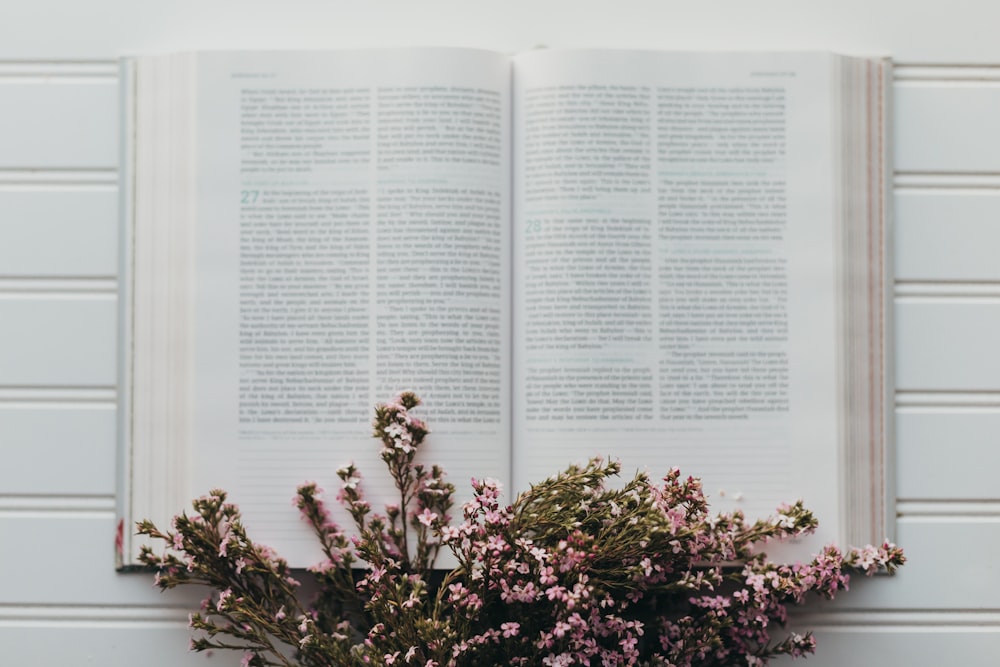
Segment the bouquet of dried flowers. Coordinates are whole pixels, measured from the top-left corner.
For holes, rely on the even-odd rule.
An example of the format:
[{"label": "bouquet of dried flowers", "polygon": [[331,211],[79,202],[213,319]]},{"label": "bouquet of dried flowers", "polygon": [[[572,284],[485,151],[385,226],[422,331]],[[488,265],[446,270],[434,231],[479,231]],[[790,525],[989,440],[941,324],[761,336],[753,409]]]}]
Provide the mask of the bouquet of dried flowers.
[{"label": "bouquet of dried flowers", "polygon": [[[364,498],[361,476],[352,464],[337,471],[343,485],[338,496],[354,521],[351,538],[331,520],[320,489],[312,483],[299,487],[295,502],[319,541],[325,558],[307,571],[311,581],[303,587],[279,555],[248,537],[238,510],[220,490],[193,501],[194,513],[176,516],[169,531],[141,521],[138,532],[166,542],[162,555],[145,548],[141,560],[157,570],[156,583],[162,590],[195,583],[211,589],[200,610],[190,616],[193,650],[230,649],[242,652],[242,666],[413,665],[423,667],[478,665],[583,665],[758,666],[779,655],[801,656],[815,649],[813,636],[784,632],[788,604],[802,603],[810,591],[829,599],[847,586],[849,569],[892,571],[905,561],[902,551],[890,543],[842,552],[830,545],[807,564],[786,565],[770,562],[754,545],[810,532],[818,522],[800,503],[781,507],[773,518],[748,523],[740,513],[710,515],[699,481],[672,469],[656,484],[642,473],[623,484],[608,484],[621,471],[617,462],[595,459],[539,483],[504,506],[497,481],[473,480],[474,498],[463,507],[463,521],[454,525],[449,515],[454,489],[440,468],[419,465],[414,457],[429,429],[410,412],[420,401],[406,392],[375,410],[374,435],[382,441],[381,455],[399,492],[399,501],[376,513]],[[449,549],[459,565],[448,572],[433,569],[440,550]]]}]

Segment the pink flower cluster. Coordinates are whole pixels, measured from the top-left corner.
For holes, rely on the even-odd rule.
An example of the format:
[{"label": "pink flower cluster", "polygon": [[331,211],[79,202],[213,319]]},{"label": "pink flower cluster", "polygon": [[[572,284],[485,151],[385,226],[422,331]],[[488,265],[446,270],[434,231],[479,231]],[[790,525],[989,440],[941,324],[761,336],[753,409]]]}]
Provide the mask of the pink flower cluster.
[{"label": "pink flower cluster", "polygon": [[[759,549],[760,544],[813,531],[817,521],[801,502],[780,507],[774,517],[749,523],[740,513],[711,515],[699,481],[672,469],[656,484],[644,475],[610,485],[621,469],[617,463],[596,459],[551,477],[504,505],[500,483],[492,479],[472,480],[474,496],[463,508],[463,521],[453,525],[449,514],[454,490],[441,469],[416,463],[416,455],[428,431],[425,423],[409,413],[420,401],[406,392],[375,410],[374,434],[382,443],[381,455],[400,495],[379,513],[365,500],[362,476],[352,463],[336,471],[342,485],[336,497],[353,519],[352,538],[334,522],[316,483],[301,484],[294,502],[320,542],[324,558],[309,569],[315,597],[306,603],[284,560],[247,536],[237,509],[220,490],[194,501],[194,516],[179,515],[166,533],[143,521],[139,532],[164,541],[168,551],[159,556],[145,549],[142,560],[158,569],[156,585],[164,589],[194,583],[213,590],[189,624],[202,635],[191,641],[193,650],[230,649],[243,651],[243,666],[321,667],[326,665],[448,667],[491,665],[593,666],[666,665],[674,667],[763,666],[774,656],[810,654],[815,649],[814,637],[785,631],[788,605],[803,603],[811,592],[828,599],[848,586],[848,571],[892,571],[904,562],[902,551],[890,543],[843,552],[830,545],[805,564],[771,563]],[[459,566],[448,572],[433,569],[441,548],[450,549]]]},{"label": "pink flower cluster", "polygon": [[[771,635],[787,622],[787,603],[801,603],[810,590],[828,598],[847,587],[846,569],[893,569],[903,562],[902,551],[890,544],[851,551],[846,555],[829,546],[810,563],[789,566],[771,563],[752,551],[755,542],[801,534],[815,528],[815,519],[799,504],[781,507],[776,517],[748,525],[740,514],[709,516],[699,481],[671,470],[658,486],[641,476],[614,490],[604,482],[619,471],[617,463],[594,460],[534,487],[508,507],[501,506],[497,483],[473,480],[474,499],[465,506],[465,522],[444,534],[461,564],[466,585],[452,585],[448,599],[459,613],[466,615],[476,632],[452,649],[456,665],[505,660],[514,665],[604,665],[668,664],[678,666],[727,664],[759,666],[775,655],[802,655],[815,649],[812,636],[793,634],[776,641]],[[478,609],[490,610],[485,622]]]}]

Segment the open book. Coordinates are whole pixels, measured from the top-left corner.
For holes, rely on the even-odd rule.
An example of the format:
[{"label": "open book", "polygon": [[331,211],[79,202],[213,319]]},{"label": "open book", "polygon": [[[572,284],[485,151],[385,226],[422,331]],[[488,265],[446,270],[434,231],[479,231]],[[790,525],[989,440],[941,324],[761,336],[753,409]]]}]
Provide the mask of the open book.
[{"label": "open book", "polygon": [[892,531],[890,321],[886,171],[888,62],[820,54],[749,54],[539,50],[516,57],[457,48],[303,53],[208,53],[129,59],[123,63],[124,103],[121,417],[123,565],[134,564],[138,546],[128,527],[144,517],[164,524],[194,497],[220,487],[242,508],[252,536],[304,567],[320,556],[291,502],[297,484],[311,479],[335,494],[337,467],[354,460],[373,506],[393,497],[369,427],[373,404],[408,388],[422,396],[432,433],[421,456],[444,467],[465,500],[470,476],[502,479],[509,495],[594,454],[619,457],[626,475],[645,469],[656,479],[673,466],[702,479],[714,508],[765,517],[781,502],[802,498],[821,520],[820,534],[803,543],[880,541]]}]

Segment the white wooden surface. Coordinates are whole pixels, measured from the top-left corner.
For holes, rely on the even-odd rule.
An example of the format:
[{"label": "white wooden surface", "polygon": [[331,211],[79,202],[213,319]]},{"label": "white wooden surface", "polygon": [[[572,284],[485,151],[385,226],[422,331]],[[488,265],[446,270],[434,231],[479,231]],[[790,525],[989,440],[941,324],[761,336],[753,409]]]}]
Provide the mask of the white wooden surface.
[{"label": "white wooden surface", "polygon": [[48,279],[66,276],[91,279],[114,278],[117,268],[117,230],[116,221],[118,201],[116,189],[110,184],[100,188],[92,184],[83,189],[0,191],[0,209],[4,214],[0,222],[0,279],[15,277],[40,277]]},{"label": "white wooden surface", "polygon": [[656,1],[531,3],[405,2],[196,2],[8,0],[0,2],[0,664],[133,666],[236,665],[238,656],[206,658],[186,653],[185,611],[193,596],[159,596],[147,577],[113,572],[117,115],[115,56],[196,48],[266,48],[433,44],[479,46],[515,52],[535,45],[816,49],[892,54],[900,65],[895,86],[897,381],[899,539],[911,559],[897,578],[855,582],[852,591],[836,604],[810,607],[799,622],[819,629],[820,651],[808,664],[820,666],[996,666],[1000,652],[1000,493],[1000,260],[1000,41],[996,37],[1000,8],[988,0],[914,5],[900,0],[662,2]]}]

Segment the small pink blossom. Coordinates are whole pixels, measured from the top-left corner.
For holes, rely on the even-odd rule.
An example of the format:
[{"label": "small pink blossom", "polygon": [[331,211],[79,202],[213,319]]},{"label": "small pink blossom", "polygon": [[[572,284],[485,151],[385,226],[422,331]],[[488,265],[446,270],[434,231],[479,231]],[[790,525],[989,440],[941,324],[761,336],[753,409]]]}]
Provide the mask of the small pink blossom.
[{"label": "small pink blossom", "polygon": [[438,515],[427,508],[424,508],[423,512],[417,515],[417,520],[422,524],[426,526],[431,527],[436,520],[438,519]]}]

